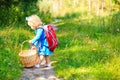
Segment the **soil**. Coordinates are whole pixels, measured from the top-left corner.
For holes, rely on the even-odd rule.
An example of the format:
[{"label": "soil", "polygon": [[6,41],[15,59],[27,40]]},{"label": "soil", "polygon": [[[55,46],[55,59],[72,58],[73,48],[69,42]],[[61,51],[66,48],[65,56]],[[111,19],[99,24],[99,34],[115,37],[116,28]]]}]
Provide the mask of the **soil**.
[{"label": "soil", "polygon": [[24,69],[21,76],[19,80],[61,80],[57,78],[54,73],[54,69],[53,66],[49,67],[42,67],[42,66],[39,68],[32,67],[30,68],[24,68]]}]

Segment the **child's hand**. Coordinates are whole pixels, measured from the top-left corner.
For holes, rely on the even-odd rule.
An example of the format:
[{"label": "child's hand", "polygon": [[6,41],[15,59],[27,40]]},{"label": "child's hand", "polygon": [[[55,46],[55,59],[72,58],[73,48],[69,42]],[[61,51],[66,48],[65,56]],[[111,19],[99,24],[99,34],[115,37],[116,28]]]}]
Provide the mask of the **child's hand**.
[{"label": "child's hand", "polygon": [[30,39],[28,42],[30,45],[31,47],[32,45],[32,41]]},{"label": "child's hand", "polygon": [[32,45],[31,50],[36,50],[37,49],[34,45],[33,47]]},{"label": "child's hand", "polygon": [[28,41],[31,45],[32,41],[31,40]]}]

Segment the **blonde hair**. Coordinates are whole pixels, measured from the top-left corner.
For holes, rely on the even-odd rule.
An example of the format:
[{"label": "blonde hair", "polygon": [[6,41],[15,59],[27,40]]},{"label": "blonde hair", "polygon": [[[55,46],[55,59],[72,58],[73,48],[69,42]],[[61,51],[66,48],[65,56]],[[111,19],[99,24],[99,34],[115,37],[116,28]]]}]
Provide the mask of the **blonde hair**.
[{"label": "blonde hair", "polygon": [[32,15],[28,17],[27,21],[32,22],[34,27],[38,27],[42,25],[43,24],[40,18],[38,18],[40,17],[36,15]]}]

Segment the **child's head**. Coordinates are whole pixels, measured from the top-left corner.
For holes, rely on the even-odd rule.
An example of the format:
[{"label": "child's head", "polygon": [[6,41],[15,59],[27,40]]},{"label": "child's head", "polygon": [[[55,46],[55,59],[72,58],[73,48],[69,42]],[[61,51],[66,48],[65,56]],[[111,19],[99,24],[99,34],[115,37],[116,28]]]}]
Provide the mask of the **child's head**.
[{"label": "child's head", "polygon": [[35,29],[42,25],[42,22],[40,18],[36,15],[32,15],[28,17],[26,17],[27,22],[28,20],[28,25],[33,29]]}]

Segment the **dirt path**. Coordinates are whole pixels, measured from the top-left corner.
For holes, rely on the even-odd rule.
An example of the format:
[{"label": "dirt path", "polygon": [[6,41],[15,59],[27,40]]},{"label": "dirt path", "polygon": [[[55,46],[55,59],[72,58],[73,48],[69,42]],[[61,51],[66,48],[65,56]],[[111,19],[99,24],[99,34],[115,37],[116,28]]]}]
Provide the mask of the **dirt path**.
[{"label": "dirt path", "polygon": [[31,68],[24,68],[23,72],[21,76],[20,80],[61,80],[57,78],[54,74],[54,69],[52,65],[51,67],[47,67],[33,68],[35,67]]}]

